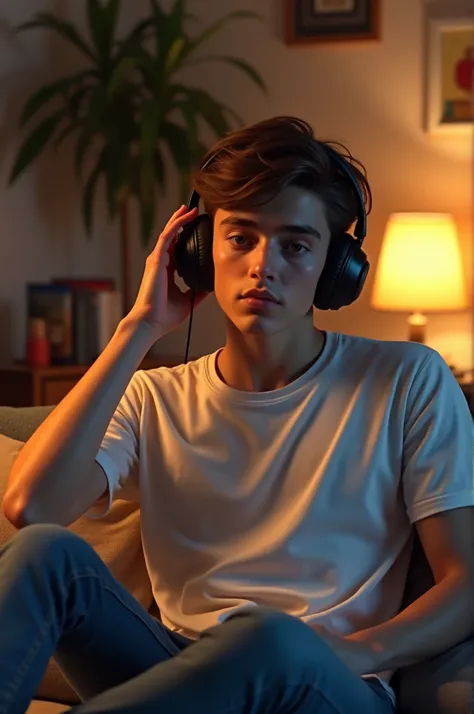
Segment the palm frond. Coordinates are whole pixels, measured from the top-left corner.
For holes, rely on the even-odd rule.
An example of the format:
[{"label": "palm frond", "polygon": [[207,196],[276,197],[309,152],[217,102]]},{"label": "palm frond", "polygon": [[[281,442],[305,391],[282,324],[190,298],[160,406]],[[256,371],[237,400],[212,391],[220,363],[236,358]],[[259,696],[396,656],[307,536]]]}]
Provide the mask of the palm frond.
[{"label": "palm frond", "polygon": [[12,169],[9,180],[10,185],[19,177],[41,152],[52,137],[56,129],[64,116],[63,109],[42,120],[29,135],[23,143],[18,153]]},{"label": "palm frond", "polygon": [[21,24],[15,29],[19,32],[31,29],[49,29],[54,31],[64,39],[69,41],[73,45],[90,60],[95,61],[95,57],[93,52],[79,31],[70,23],[59,19],[50,13],[42,12],[37,12],[31,20]]},{"label": "palm frond", "polygon": [[74,87],[85,79],[89,75],[89,71],[82,71],[66,77],[64,77],[44,85],[31,95],[24,107],[20,120],[20,125],[23,126],[41,109],[46,105],[54,98],[68,93]]},{"label": "palm frond", "polygon": [[100,176],[105,170],[105,149],[99,156],[95,165],[91,171],[87,180],[84,186],[83,195],[83,203],[82,207],[83,213],[83,218],[87,236],[90,237],[92,230],[92,223],[93,205],[97,186]]},{"label": "palm frond", "polygon": [[95,50],[95,54],[101,65],[105,68],[109,63],[112,55],[114,39],[118,15],[118,0],[108,0],[105,4],[99,0],[86,0],[86,6],[89,31]]},{"label": "palm frond", "polygon": [[70,122],[58,135],[56,139],[54,144],[54,148],[57,149],[62,144],[64,140],[77,130],[77,122]]}]

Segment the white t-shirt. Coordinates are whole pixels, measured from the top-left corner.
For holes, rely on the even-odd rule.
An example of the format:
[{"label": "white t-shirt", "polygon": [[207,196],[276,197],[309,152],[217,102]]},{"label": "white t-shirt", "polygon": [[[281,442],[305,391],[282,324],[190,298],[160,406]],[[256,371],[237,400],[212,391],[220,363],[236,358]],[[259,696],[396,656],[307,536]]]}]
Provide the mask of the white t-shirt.
[{"label": "white t-shirt", "polygon": [[[223,383],[215,370],[216,352],[178,367],[136,371],[114,415],[96,459],[108,478],[110,497],[140,501],[143,548],[155,598],[166,626],[192,639],[236,609],[250,604],[270,606],[343,635],[389,620],[399,612],[412,548],[412,523],[438,512],[474,504],[473,462],[474,446],[473,424],[465,398],[445,361],[432,349],[417,343],[380,341],[328,332],[324,349],[313,367],[289,385],[273,391],[256,393],[236,390]],[[379,673],[387,682],[391,673]]]}]

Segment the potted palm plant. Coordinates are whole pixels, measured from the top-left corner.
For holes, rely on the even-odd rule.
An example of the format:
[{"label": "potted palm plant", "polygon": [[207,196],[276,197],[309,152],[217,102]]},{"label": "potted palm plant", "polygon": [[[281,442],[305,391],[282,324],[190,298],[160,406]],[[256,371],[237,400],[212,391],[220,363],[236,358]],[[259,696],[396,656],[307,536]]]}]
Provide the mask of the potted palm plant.
[{"label": "potted palm plant", "polygon": [[167,151],[176,168],[183,192],[187,186],[190,172],[207,150],[201,139],[203,123],[217,136],[222,136],[242,120],[231,107],[225,105],[204,90],[184,84],[179,78],[183,70],[199,62],[222,62],[237,68],[262,90],[266,89],[260,74],[244,59],[227,55],[203,56],[201,52],[208,40],[230,21],[258,19],[258,15],[247,10],[229,13],[199,32],[189,33],[187,27],[196,18],[187,12],[186,0],[174,0],[169,11],[165,12],[157,0],[150,0],[150,13],[123,36],[116,34],[122,0],[86,0],[87,20],[87,36],[71,23],[52,14],[40,12],[16,29],[22,31],[38,28],[53,31],[82,54],[85,61],[84,68],[38,88],[26,102],[20,120],[21,128],[30,129],[15,158],[10,176],[10,183],[14,183],[47,147],[60,145],[68,137],[75,139],[75,170],[80,178],[86,165],[88,171],[82,182],[82,212],[87,235],[92,235],[94,197],[100,181],[104,181],[110,220],[120,217],[121,281],[124,313],[130,306],[130,241],[129,208],[131,200],[138,201],[142,242],[147,245],[153,231],[157,201],[165,186],[168,166],[166,160]]}]

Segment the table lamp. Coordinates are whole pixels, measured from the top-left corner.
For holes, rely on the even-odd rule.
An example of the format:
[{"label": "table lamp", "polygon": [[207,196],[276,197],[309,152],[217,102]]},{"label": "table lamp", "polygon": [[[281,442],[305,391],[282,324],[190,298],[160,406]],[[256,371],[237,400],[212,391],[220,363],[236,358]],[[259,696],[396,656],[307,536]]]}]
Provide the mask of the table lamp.
[{"label": "table lamp", "polygon": [[371,300],[372,307],[386,311],[409,312],[409,340],[419,342],[425,341],[426,312],[441,313],[466,309],[468,305],[467,289],[456,225],[452,215],[441,213],[395,213],[390,216],[386,227],[379,261],[376,271]]}]

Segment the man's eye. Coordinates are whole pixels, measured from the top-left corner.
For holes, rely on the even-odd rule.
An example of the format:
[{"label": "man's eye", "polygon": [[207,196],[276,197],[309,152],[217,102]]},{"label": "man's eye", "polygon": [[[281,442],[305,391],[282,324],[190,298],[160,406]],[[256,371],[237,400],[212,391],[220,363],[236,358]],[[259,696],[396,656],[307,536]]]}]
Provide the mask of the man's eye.
[{"label": "man's eye", "polygon": [[286,246],[289,251],[298,254],[302,254],[305,252],[307,252],[308,248],[304,245],[300,243],[296,242],[291,242]]},{"label": "man's eye", "polygon": [[247,240],[245,236],[239,235],[231,235],[230,237],[229,235],[229,240],[237,245],[243,245],[246,240]]},{"label": "man's eye", "polygon": [[[296,241],[285,241],[283,244],[283,249],[288,252],[297,255],[302,255],[308,251],[308,248],[303,244]],[[244,247],[250,244],[252,238],[239,234],[231,235],[228,238],[235,246],[240,247]]]}]

